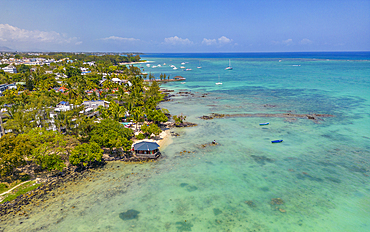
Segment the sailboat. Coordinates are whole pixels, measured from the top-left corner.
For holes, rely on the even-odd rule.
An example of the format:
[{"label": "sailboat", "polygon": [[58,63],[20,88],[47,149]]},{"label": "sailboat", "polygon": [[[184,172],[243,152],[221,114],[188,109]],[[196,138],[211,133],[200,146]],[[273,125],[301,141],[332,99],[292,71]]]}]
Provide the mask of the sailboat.
[{"label": "sailboat", "polygon": [[196,68],[201,69],[202,68],[199,60],[199,66]]},{"label": "sailboat", "polygon": [[225,70],[232,70],[234,68],[231,67],[230,58],[229,61],[229,65],[226,69],[225,67]]},{"label": "sailboat", "polygon": [[219,75],[219,79],[217,83],[215,84],[218,85],[222,85],[222,83],[220,81],[220,77]]}]

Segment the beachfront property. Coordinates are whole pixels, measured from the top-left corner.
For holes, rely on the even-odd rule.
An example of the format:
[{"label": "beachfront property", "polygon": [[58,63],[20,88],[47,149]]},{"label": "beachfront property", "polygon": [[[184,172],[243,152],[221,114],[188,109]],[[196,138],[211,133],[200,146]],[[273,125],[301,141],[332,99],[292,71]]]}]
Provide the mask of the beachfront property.
[{"label": "beachfront property", "polygon": [[159,146],[160,147],[156,142],[144,141],[143,141],[133,144],[133,155],[134,155],[139,158],[150,159],[154,159],[158,158],[161,154],[159,150]]}]

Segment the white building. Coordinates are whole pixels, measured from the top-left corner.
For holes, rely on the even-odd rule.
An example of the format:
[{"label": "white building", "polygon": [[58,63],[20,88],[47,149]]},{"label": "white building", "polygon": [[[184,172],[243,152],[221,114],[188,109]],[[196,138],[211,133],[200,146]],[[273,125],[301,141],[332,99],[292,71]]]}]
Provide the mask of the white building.
[{"label": "white building", "polygon": [[10,65],[1,69],[5,70],[4,71],[4,72],[13,73],[17,73],[17,69],[12,65]]}]

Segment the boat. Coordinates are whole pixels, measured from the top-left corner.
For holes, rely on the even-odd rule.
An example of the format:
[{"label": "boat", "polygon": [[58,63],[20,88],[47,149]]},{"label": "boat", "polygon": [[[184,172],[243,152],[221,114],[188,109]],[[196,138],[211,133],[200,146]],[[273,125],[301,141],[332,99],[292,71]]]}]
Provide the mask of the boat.
[{"label": "boat", "polygon": [[199,60],[199,66],[196,68],[201,69],[202,68]]},{"label": "boat", "polygon": [[265,122],[267,123],[261,123],[259,124],[260,126],[269,125],[269,122]]},{"label": "boat", "polygon": [[182,62],[181,65],[185,65],[185,62]]},{"label": "boat", "polygon": [[192,69],[188,69],[190,68],[186,69],[184,70],[186,71],[192,71]]},{"label": "boat", "polygon": [[184,69],[187,67],[182,66],[179,68]]},{"label": "boat", "polygon": [[282,140],[275,140],[271,141],[271,143],[280,143],[284,141]]},{"label": "boat", "polygon": [[173,67],[173,70],[177,70],[178,68],[177,67]]},{"label": "boat", "polygon": [[181,82],[181,84],[185,84],[187,82]]},{"label": "boat", "polygon": [[147,67],[150,67],[150,64],[146,64]]},{"label": "boat", "polygon": [[225,67],[225,70],[232,70],[234,68],[231,67],[230,58],[229,61],[229,65],[226,69]]},{"label": "boat", "polygon": [[216,83],[214,84],[218,85],[222,85],[222,82],[220,82],[220,75],[219,77],[219,81]]}]

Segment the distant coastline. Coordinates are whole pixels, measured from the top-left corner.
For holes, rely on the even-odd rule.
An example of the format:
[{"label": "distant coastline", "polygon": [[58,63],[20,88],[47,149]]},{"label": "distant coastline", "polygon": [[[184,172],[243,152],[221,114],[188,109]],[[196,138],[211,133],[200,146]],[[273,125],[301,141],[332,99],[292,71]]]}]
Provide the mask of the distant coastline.
[{"label": "distant coastline", "polygon": [[338,52],[335,51],[331,52],[246,52],[218,53],[145,53],[140,56],[144,58],[148,57],[159,58],[184,58],[182,59],[191,58],[225,58],[230,59],[245,58],[260,58],[283,59],[309,59],[324,60],[328,59],[341,60],[370,60],[370,51],[360,51]]}]

